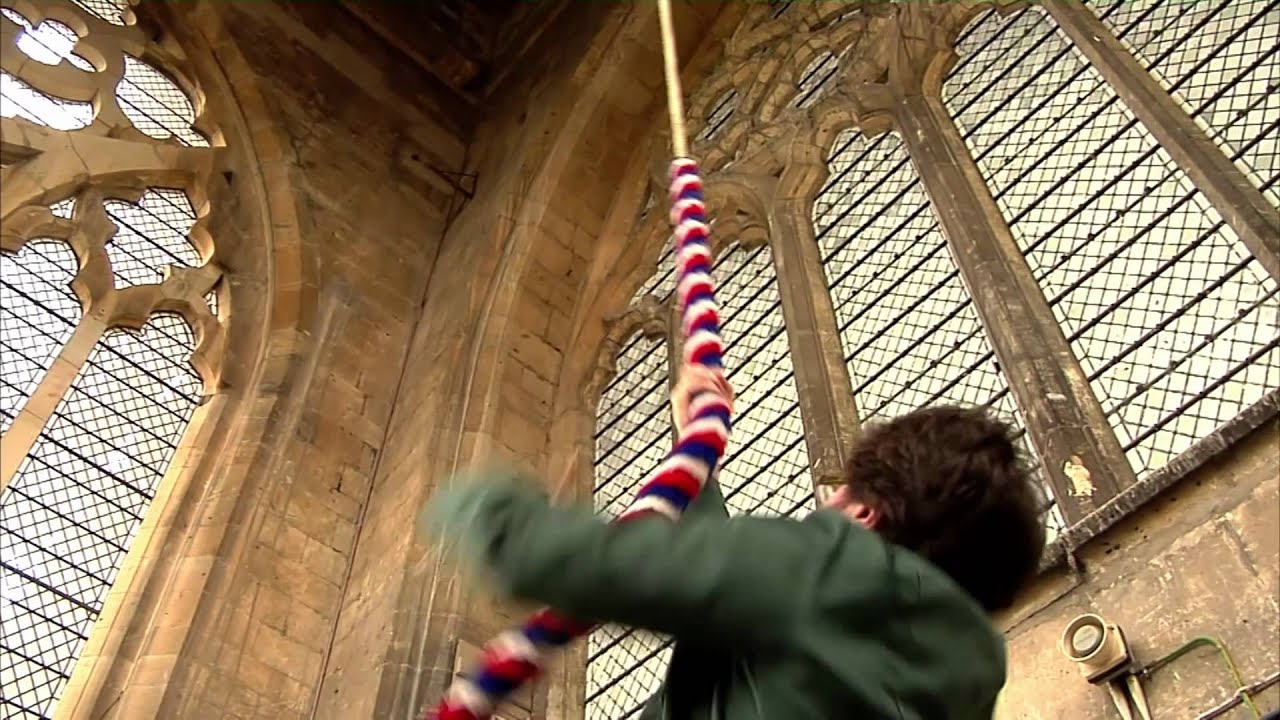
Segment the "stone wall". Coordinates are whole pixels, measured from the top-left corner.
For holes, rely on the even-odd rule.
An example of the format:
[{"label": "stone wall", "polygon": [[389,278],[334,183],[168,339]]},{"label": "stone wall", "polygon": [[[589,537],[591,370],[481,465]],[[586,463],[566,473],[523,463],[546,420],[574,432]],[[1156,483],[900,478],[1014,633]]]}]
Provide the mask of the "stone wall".
[{"label": "stone wall", "polygon": [[[1011,672],[997,718],[1099,720],[1118,717],[1105,690],[1088,685],[1057,647],[1066,623],[1081,613],[1097,613],[1123,630],[1140,666],[1151,663],[1197,636],[1216,636],[1229,652],[1246,685],[1280,671],[1280,423],[1273,421],[1078,552],[1081,575],[1066,569],[1049,573],[1004,622],[1010,642]],[[1144,683],[1154,718],[1194,718],[1232,696],[1237,688],[1214,649],[1201,647],[1154,672]],[[1280,708],[1280,688],[1273,687],[1256,698],[1264,712]],[[1237,708],[1224,718],[1253,718],[1246,708]]]},{"label": "stone wall", "polygon": [[[226,391],[245,395],[246,411],[208,428],[208,441],[225,452],[196,471],[201,491],[192,495],[189,525],[161,552],[203,558],[200,573],[159,573],[145,581],[143,611],[136,615],[132,655],[123,652],[98,694],[82,699],[77,711],[87,717],[287,718],[308,716],[314,706],[366,504],[395,400],[405,357],[455,194],[444,173],[462,168],[471,130],[467,109],[452,107],[430,79],[381,43],[336,4],[210,4],[143,7],[141,21],[168,29],[205,79],[232,152],[227,178],[238,198],[263,197],[269,236],[228,257],[233,323],[267,317],[267,343],[260,356],[236,358],[244,385]],[[238,282],[237,264],[266,263],[266,285]],[[178,623],[180,635],[156,633],[168,623]],[[298,239],[287,252],[285,238]]]},{"label": "stone wall", "polygon": [[[436,698],[453,672],[457,639],[482,644],[492,633],[518,619],[516,612],[473,588],[412,537],[414,517],[429,494],[455,470],[478,460],[505,457],[546,475],[565,452],[548,441],[557,393],[578,394],[559,380],[588,277],[607,243],[606,222],[624,184],[643,190],[644,151],[660,111],[661,79],[655,14],[628,5],[592,4],[565,16],[527,57],[538,58],[507,78],[495,94],[472,144],[467,169],[476,174],[476,193],[449,228],[427,291],[421,321],[409,345],[407,372],[377,470],[317,712],[319,718],[403,717]],[[683,40],[711,27],[721,7],[699,3],[681,8],[676,19]],[[540,692],[533,702],[542,713],[546,701]],[[719,45],[708,41],[704,52],[715,54]]]}]

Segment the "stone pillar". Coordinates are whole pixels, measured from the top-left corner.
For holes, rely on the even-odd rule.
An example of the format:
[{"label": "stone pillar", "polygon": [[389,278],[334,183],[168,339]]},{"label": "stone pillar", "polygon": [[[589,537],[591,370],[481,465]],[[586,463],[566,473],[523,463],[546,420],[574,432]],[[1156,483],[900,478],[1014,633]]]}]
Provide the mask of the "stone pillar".
[{"label": "stone pillar", "polygon": [[1057,0],[1043,4],[1044,9],[1058,24],[1064,34],[1069,38],[1206,197],[1270,276],[1280,283],[1280,213],[1208,136],[1096,15],[1077,0]]},{"label": "stone pillar", "polygon": [[848,443],[858,430],[858,416],[839,337],[838,328],[811,221],[812,200],[826,179],[825,153],[804,135],[809,124],[796,124],[759,152],[734,164],[732,171],[713,173],[707,177],[709,211],[718,218],[711,234],[718,246],[731,240],[747,248],[768,242],[775,270],[816,499],[824,500],[829,489],[841,481]]},{"label": "stone pillar", "polygon": [[893,129],[899,132],[928,194],[961,277],[970,294],[1013,395],[1023,413],[1029,437],[1044,464],[1049,481],[1067,522],[1078,520],[1136,481],[1131,467],[1086,377],[941,97],[942,80],[954,59],[953,39],[972,16],[951,6],[897,5],[876,31],[877,43],[858,59],[861,72],[840,79],[845,94],[864,133],[872,136]]},{"label": "stone pillar", "polygon": [[822,266],[812,220],[813,200],[828,177],[825,149],[803,136],[791,141],[788,162],[777,183],[767,210],[773,259],[776,269],[815,490],[815,497],[820,503],[842,481],[847,449],[858,432],[860,422],[825,271]]}]

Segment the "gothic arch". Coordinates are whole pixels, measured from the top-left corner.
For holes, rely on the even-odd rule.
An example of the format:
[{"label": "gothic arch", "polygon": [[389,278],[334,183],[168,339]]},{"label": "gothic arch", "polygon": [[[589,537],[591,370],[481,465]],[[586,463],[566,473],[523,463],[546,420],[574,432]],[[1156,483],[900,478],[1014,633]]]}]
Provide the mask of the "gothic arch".
[{"label": "gothic arch", "polygon": [[[193,330],[196,346],[191,361],[204,386],[204,399],[191,418],[60,701],[60,716],[95,717],[107,706],[125,707],[132,718],[154,715],[168,694],[132,693],[138,668],[166,665],[175,681],[181,669],[180,651],[192,637],[197,613],[209,612],[186,599],[211,579],[206,569],[228,536],[228,523],[246,470],[227,461],[231,447],[256,444],[255,462],[265,462],[271,437],[266,417],[245,414],[253,405],[275,405],[296,361],[310,349],[304,335],[313,319],[319,265],[302,240],[293,192],[281,168],[287,144],[275,130],[250,126],[252,119],[265,116],[263,97],[231,44],[221,44],[215,61],[209,38],[221,34],[217,12],[204,12],[199,27],[173,21],[169,7],[149,5],[137,13],[122,7],[120,25],[98,18],[68,0],[16,0],[4,3],[34,28],[49,18],[78,34],[73,53],[92,67],[21,62],[21,53],[5,53],[4,70],[44,95],[93,102],[92,123],[65,133],[19,118],[0,119],[0,145],[3,151],[3,250],[15,253],[36,238],[62,241],[74,250],[79,265],[73,287],[85,310],[103,328],[141,329],[154,315],[179,314]],[[103,211],[105,201],[136,202],[150,186],[184,191],[197,217],[186,238],[200,258],[196,267],[171,267],[160,282],[115,289],[106,247],[117,230]],[[128,69],[143,65],[176,85],[190,104],[189,128],[210,147],[191,147],[155,128],[138,129],[115,91]],[[24,27],[6,11],[3,42],[15,43]],[[50,204],[74,197],[74,215],[62,218],[49,211]],[[224,71],[238,74],[234,87]],[[205,297],[216,296],[216,310]]]},{"label": "gothic arch", "polygon": [[638,333],[646,337],[667,337],[670,333],[670,314],[662,300],[652,295],[645,295],[634,302],[621,314],[608,317],[605,322],[608,329],[596,361],[595,369],[589,381],[583,385],[581,401],[586,407],[595,408],[602,392],[616,374],[618,354],[624,343]]},{"label": "gothic arch", "polygon": [[[227,338],[222,386],[224,405],[197,430],[185,473],[187,496],[170,498],[172,530],[152,544],[154,567],[127,603],[129,613],[112,625],[116,636],[103,654],[103,667],[86,676],[84,697],[77,709],[86,716],[109,703],[136,708],[139,716],[169,716],[187,713],[196,665],[227,615],[233,572],[194,572],[195,568],[235,567],[247,549],[246,541],[262,518],[253,511],[255,478],[272,474],[280,458],[277,450],[298,410],[295,386],[307,383],[306,370],[326,334],[328,317],[319,311],[319,255],[304,234],[299,200],[287,170],[290,146],[282,130],[270,123],[267,101],[255,74],[228,36],[221,13],[206,5],[189,12],[158,3],[139,8],[139,21],[155,39],[154,52],[169,59],[179,76],[198,79],[201,118],[217,118],[220,130],[212,137],[225,142],[224,158],[209,191],[223,205],[209,231],[218,238],[217,255],[226,269],[235,304]],[[134,669],[144,664],[169,668],[169,682],[162,695],[149,694]],[[200,592],[206,600],[194,605],[184,598]],[[170,650],[176,638],[182,638],[184,653]]]}]

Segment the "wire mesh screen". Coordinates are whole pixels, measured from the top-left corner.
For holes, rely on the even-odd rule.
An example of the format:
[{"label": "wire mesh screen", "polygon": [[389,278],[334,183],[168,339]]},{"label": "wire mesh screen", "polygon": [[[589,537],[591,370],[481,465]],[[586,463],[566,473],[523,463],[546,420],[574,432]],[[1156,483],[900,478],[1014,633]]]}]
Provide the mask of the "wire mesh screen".
[{"label": "wire mesh screen", "polygon": [[1238,165],[1275,202],[1280,204],[1280,190],[1275,186],[1280,172],[1280,96],[1275,87],[1280,75],[1280,4],[1273,0],[1218,0],[1190,3],[1173,0],[1093,0],[1090,4],[1115,33]]},{"label": "wire mesh screen", "polygon": [[[988,406],[1021,430],[1022,422],[971,301],[955,267],[926,195],[899,136],[888,132],[869,141],[854,129],[840,134],[828,161],[830,177],[814,201],[814,224],[860,414],[864,420],[895,417],[925,406],[947,403]],[[1055,507],[1045,518],[1052,533],[1063,525]],[[1021,434],[1026,456],[1034,457]]]},{"label": "wire mesh screen", "polygon": [[730,514],[802,515],[812,507],[813,495],[807,452],[774,266],[768,247],[748,249],[734,245],[721,253],[714,268],[722,317],[728,376],[736,395],[733,436],[718,476]]},{"label": "wire mesh screen", "polygon": [[739,101],[739,95],[737,90],[730,90],[721,95],[712,106],[705,120],[705,125],[701,131],[695,138],[699,141],[708,141],[714,139],[733,116]]},{"label": "wire mesh screen", "polygon": [[54,20],[44,20],[35,28],[19,12],[5,7],[0,13],[21,27],[22,31],[16,39],[17,47],[29,57],[43,64],[56,65],[65,60],[77,69],[88,72],[95,72],[94,66],[83,57],[73,52],[74,47],[79,37],[76,32],[66,25]]},{"label": "wire mesh screen", "polygon": [[[734,436],[718,478],[731,513],[802,515],[811,507],[813,498],[807,454],[774,269],[768,248],[746,249],[733,245],[719,255],[714,269],[726,343],[729,378],[737,395]],[[620,353],[617,376],[601,399],[597,451],[596,508],[612,516],[625,507],[643,479],[669,449],[667,348],[657,341],[632,340]],[[636,717],[662,681],[669,658],[670,640],[649,632],[606,626],[594,632],[589,640],[587,718],[617,720]],[[663,267],[643,290],[662,291],[670,286]]]},{"label": "wire mesh screen", "polygon": [[122,111],[140,131],[152,137],[163,139],[173,136],[187,146],[208,146],[208,142],[190,128],[195,118],[191,103],[175,83],[148,65],[131,57],[125,56],[125,75],[117,91],[117,97]]},{"label": "wire mesh screen", "polygon": [[[194,112],[190,99],[174,82],[152,67],[132,57],[124,56],[124,75],[116,89],[116,97],[122,111],[138,130],[157,139],[177,138],[183,145],[207,147],[209,142],[193,130]],[[19,117],[60,130],[72,130],[86,127],[93,122],[94,112],[92,104],[52,97],[32,87],[10,74],[4,73],[0,75],[0,116]],[[92,64],[73,50],[79,37],[69,26],[53,20],[45,20],[35,27],[14,9],[4,8],[0,12],[23,29],[16,39],[17,48],[32,59],[44,64],[56,65],[64,60],[76,68],[89,73],[97,72]],[[100,1],[79,3],[90,13],[119,24],[120,10],[114,2]]]},{"label": "wire mesh screen", "polygon": [[594,504],[597,512],[611,518],[617,515],[628,506],[640,484],[665,456],[670,444],[671,432],[668,407],[669,390],[668,353],[666,342],[660,338],[647,338],[637,332],[622,348],[616,361],[616,375],[600,397],[596,436]]},{"label": "wire mesh screen", "polygon": [[676,284],[676,274],[673,260],[675,251],[674,236],[668,235],[666,242],[657,262],[657,266],[654,273],[642,286],[640,293],[652,295],[665,302],[669,300]]},{"label": "wire mesh screen", "polygon": [[816,103],[838,70],[839,60],[835,54],[829,51],[824,51],[814,58],[801,74],[797,87],[797,94],[793,101],[795,107],[806,108]]},{"label": "wire mesh screen", "polygon": [[993,11],[975,21],[959,42],[960,60],[945,86],[946,99],[1031,266],[1139,476],[1154,471],[1277,385],[1280,357],[1275,286],[1209,204],[1042,11],[1034,7],[1004,19]]},{"label": "wire mesh screen", "polygon": [[0,72],[0,117],[12,118],[17,117],[58,130],[74,130],[89,126],[93,122],[94,112],[91,104],[49,97],[33,88],[21,80],[6,72]]},{"label": "wire mesh screen", "polygon": [[75,3],[90,13],[110,23],[118,25],[125,25],[122,12],[129,6],[127,0],[74,0]]},{"label": "wire mesh screen", "polygon": [[123,559],[197,403],[201,384],[185,361],[193,347],[193,335],[183,320],[172,316],[156,316],[142,333],[112,332],[96,348],[0,500],[0,607],[5,619],[0,637],[0,697],[5,707],[4,718],[49,718],[120,568]]},{"label": "wire mesh screen", "polygon": [[115,286],[120,289],[142,284],[155,284],[163,281],[165,268],[175,265],[189,267],[200,266],[200,255],[186,239],[197,217],[184,191],[172,189],[149,189],[136,204],[114,200],[105,202],[106,213],[118,230],[106,247],[115,278]]},{"label": "wire mesh screen", "polygon": [[54,204],[50,206],[51,213],[56,217],[67,219],[72,217],[75,205],[75,198],[69,198],[65,200]]},{"label": "wire mesh screen", "polygon": [[[616,361],[616,375],[600,397],[596,441],[594,502],[596,511],[611,519],[623,511],[634,497],[640,484],[665,456],[670,445],[668,349],[665,340],[646,338],[637,333],[623,346]],[[588,637],[587,718],[624,718],[635,714],[662,681],[668,661],[665,639],[651,633],[605,624]]]},{"label": "wire mesh screen", "polygon": [[75,255],[66,244],[55,241],[29,243],[16,255],[0,255],[0,433],[7,430],[17,412],[34,390],[75,328],[81,316],[81,304],[69,286],[78,269]]}]

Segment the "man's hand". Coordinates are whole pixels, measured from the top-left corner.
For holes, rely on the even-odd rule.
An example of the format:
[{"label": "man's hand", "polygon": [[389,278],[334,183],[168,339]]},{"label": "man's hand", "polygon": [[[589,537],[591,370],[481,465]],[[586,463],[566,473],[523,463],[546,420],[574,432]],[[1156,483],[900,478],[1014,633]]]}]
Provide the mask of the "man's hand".
[{"label": "man's hand", "polygon": [[717,391],[725,396],[729,404],[730,412],[733,412],[734,397],[732,388],[721,370],[713,370],[699,364],[685,364],[681,369],[677,383],[672,392],[671,399],[673,418],[677,432],[682,432],[689,419],[689,408],[693,398],[702,393],[710,391]]}]

